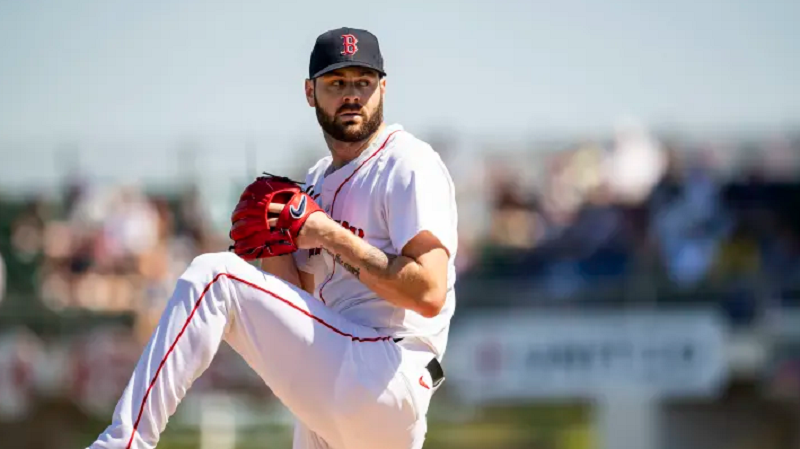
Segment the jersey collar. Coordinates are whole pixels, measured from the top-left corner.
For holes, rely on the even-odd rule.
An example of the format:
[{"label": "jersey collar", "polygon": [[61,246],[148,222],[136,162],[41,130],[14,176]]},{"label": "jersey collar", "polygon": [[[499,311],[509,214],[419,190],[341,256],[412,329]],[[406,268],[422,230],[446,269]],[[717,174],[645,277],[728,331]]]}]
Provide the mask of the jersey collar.
[{"label": "jersey collar", "polygon": [[384,129],[362,153],[356,158],[340,168],[325,176],[322,186],[324,190],[336,190],[350,176],[368,159],[385,144],[389,135],[396,131],[404,129],[401,125],[397,124],[387,125]]}]

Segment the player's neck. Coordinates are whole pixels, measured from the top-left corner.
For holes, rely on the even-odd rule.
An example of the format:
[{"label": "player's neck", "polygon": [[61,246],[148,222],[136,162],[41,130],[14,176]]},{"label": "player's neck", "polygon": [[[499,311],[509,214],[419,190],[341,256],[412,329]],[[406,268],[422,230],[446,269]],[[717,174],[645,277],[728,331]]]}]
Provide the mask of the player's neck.
[{"label": "player's neck", "polygon": [[382,123],[378,129],[365,140],[357,142],[343,142],[334,139],[325,132],[324,137],[332,156],[332,164],[335,169],[338,169],[360,156],[374,141],[382,132],[385,128],[385,123]]}]

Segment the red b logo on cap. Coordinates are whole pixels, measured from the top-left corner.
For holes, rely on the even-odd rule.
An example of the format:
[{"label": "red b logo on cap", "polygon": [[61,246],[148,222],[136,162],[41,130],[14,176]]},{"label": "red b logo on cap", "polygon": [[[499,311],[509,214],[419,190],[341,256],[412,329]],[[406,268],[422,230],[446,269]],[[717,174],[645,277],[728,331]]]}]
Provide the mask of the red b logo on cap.
[{"label": "red b logo on cap", "polygon": [[343,40],[343,51],[340,53],[343,55],[354,55],[358,50],[357,45],[358,41],[354,35],[350,34],[346,34],[341,36]]}]

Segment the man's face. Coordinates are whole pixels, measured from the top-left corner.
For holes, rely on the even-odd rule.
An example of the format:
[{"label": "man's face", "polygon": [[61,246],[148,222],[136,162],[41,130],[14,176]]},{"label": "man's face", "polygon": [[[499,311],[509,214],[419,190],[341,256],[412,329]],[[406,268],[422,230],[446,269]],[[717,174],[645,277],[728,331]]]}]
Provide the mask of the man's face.
[{"label": "man's face", "polygon": [[315,107],[318,121],[323,130],[334,139],[343,142],[357,142],[365,140],[377,130],[383,121],[383,98],[385,90],[385,79],[381,79],[376,71],[357,67],[351,67],[333,71],[313,80],[306,81],[306,94],[309,105]]}]

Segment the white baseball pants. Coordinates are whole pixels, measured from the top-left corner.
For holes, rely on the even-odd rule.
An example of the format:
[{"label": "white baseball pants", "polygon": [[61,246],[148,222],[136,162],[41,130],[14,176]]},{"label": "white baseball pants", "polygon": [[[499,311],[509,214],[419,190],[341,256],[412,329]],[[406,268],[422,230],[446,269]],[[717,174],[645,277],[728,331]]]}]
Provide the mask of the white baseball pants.
[{"label": "white baseball pants", "polygon": [[387,336],[378,334],[374,329],[352,323],[304,291],[251,265],[232,253],[223,252],[198,256],[179,279],[172,296],[115,409],[112,422],[89,448],[94,449],[147,449],[156,447],[161,433],[195,379],[208,367],[223,339],[240,354],[298,420],[294,445],[295,449],[417,449],[422,447],[427,428],[426,415],[432,391],[427,387],[433,383],[425,366],[434,355],[430,352],[402,347]]}]

